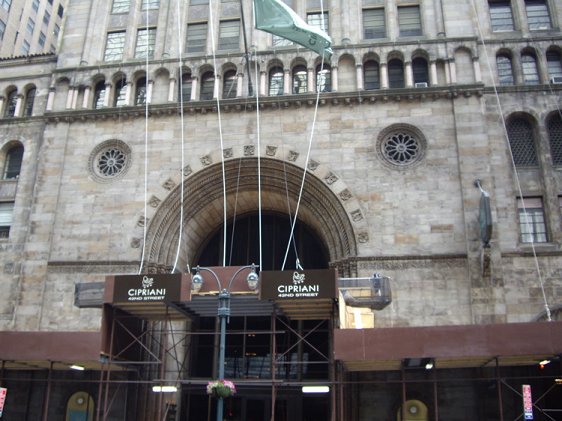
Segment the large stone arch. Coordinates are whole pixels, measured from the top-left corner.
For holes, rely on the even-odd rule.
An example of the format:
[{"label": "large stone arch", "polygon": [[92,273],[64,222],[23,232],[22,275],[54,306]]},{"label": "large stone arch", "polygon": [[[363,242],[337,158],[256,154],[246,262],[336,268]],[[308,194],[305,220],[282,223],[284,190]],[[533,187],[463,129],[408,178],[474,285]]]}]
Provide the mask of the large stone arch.
[{"label": "large stone arch", "polygon": [[[182,204],[182,187],[179,181],[168,180],[169,194],[158,205],[153,215],[148,215],[145,255],[145,261],[152,270],[170,270],[178,258],[176,268],[184,271],[206,238],[223,223],[223,180],[220,154],[201,156],[196,172],[188,165],[184,171]],[[367,242],[366,223],[358,201],[338,176],[321,164],[310,160],[299,209],[299,219],[310,227],[326,245],[331,263],[336,265],[349,257],[357,255],[357,242]],[[287,213],[289,205],[294,214],[302,181],[303,165],[304,158],[297,153],[284,148],[268,147],[265,156],[260,159],[261,172],[262,210]],[[223,153],[230,157],[224,161],[226,187],[227,219],[232,218],[236,209],[236,215],[257,211],[258,207],[258,159],[248,153],[248,147],[243,147],[237,154],[230,150]],[[180,214],[182,214],[182,236],[180,242]]]}]

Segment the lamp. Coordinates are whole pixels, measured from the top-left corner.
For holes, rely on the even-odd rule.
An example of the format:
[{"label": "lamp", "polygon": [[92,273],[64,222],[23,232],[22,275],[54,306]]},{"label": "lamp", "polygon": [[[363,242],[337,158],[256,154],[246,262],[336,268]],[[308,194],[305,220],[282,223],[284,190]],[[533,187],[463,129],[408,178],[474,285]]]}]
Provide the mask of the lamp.
[{"label": "lamp", "polygon": [[257,289],[259,281],[259,277],[256,272],[256,269],[254,264],[252,264],[251,267],[251,272],[248,274],[246,279],[247,281],[248,286],[250,290],[254,291]]},{"label": "lamp", "polygon": [[177,387],[175,386],[169,386],[157,385],[152,387],[152,391],[156,393],[172,393],[177,392]]},{"label": "lamp", "polygon": [[85,367],[75,364],[71,365],[70,364],[69,368],[75,370],[80,371],[84,371],[85,369]]},{"label": "lamp", "polygon": [[193,292],[199,292],[202,286],[203,282],[203,278],[201,274],[200,273],[200,269],[198,265],[195,270],[196,270],[196,272],[192,277],[192,281],[191,288]]},{"label": "lamp", "polygon": [[330,390],[329,386],[321,385],[314,385],[312,386],[302,386],[302,393],[328,393]]}]

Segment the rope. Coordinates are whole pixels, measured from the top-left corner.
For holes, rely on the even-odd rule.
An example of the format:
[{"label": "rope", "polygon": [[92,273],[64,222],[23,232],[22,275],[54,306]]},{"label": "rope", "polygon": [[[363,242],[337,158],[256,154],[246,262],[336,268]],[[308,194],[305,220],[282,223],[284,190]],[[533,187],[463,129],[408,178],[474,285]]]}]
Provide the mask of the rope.
[{"label": "rope", "polygon": [[[501,123],[503,128],[505,141],[509,152],[511,163],[515,176],[516,182],[516,186],[519,196],[523,199],[523,194],[518,173],[509,139],[501,101],[498,93],[496,84],[485,42],[480,22],[479,14],[478,14],[473,0],[471,2],[475,16],[477,16],[477,26],[479,34],[483,47],[484,54],[492,82],[493,90],[495,94],[497,105],[500,112]],[[551,321],[551,314],[544,287],[544,283],[542,278],[533,238],[531,243],[531,247],[542,295],[547,318],[548,321]],[[527,210],[525,206],[524,200],[522,200],[523,212],[527,220]]]}]

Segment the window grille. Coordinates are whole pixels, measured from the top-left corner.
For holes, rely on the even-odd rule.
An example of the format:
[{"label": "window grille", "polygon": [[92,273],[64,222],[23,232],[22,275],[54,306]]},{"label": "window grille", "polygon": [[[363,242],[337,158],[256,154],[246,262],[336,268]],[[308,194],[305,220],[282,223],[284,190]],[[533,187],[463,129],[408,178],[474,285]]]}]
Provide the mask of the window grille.
[{"label": "window grille", "polygon": [[398,59],[393,59],[388,62],[387,68],[389,80],[389,88],[403,88],[405,84],[404,81],[404,70],[402,61]]},{"label": "window grille", "polygon": [[547,51],[546,55],[548,72],[550,79],[552,80],[555,78],[561,78],[562,81],[562,64],[561,55],[559,52],[550,50],[552,51]]},{"label": "window grille", "polygon": [[311,26],[324,31],[324,32],[329,33],[329,25],[328,12],[321,13],[307,13],[307,23]]},{"label": "window grille", "polygon": [[523,54],[521,57],[522,67],[524,82],[527,85],[536,85],[540,83],[538,69],[536,60],[534,56],[530,54]]},{"label": "window grille", "polygon": [[498,55],[496,58],[496,63],[498,75],[499,84],[503,86],[508,85],[514,85],[514,79],[511,59],[505,55]]},{"label": "window grille", "polygon": [[135,100],[135,105],[141,105],[146,104],[147,98],[147,91],[146,78],[143,77],[138,79],[136,83]]},{"label": "window grille", "polygon": [[363,10],[363,34],[365,39],[369,39],[384,38],[386,35],[385,17],[384,8],[380,8],[376,9],[367,9]]},{"label": "window grille", "polygon": [[307,84],[307,70],[305,66],[300,65],[293,68],[293,94],[299,94],[306,93],[308,89]]},{"label": "window grille", "polygon": [[419,159],[421,155],[421,146],[419,141],[414,134],[404,131],[392,133],[385,138],[381,144],[382,155],[392,164],[400,166],[405,166],[411,164]]},{"label": "window grille", "polygon": [[363,65],[364,79],[364,90],[371,90],[380,89],[380,71],[379,64],[374,61],[368,61]]},{"label": "window grille", "polygon": [[400,36],[414,36],[422,34],[421,27],[421,19],[419,6],[403,6],[398,8],[398,16]]},{"label": "window grille", "polygon": [[94,95],[94,108],[96,109],[103,108],[105,104],[105,100],[106,90],[105,81],[101,81],[96,84]]},{"label": "window grille", "polygon": [[5,112],[5,117],[14,117],[17,103],[17,90],[13,90],[8,94],[7,98]]},{"label": "window grille", "polygon": [[235,98],[237,93],[237,76],[235,70],[231,70],[226,72],[224,76],[223,87],[223,98]]},{"label": "window grille", "polygon": [[518,198],[518,207],[521,242],[524,243],[542,243],[547,242],[547,236],[544,211],[542,200],[541,198]]},{"label": "window grille", "polygon": [[130,0],[113,0],[112,10],[111,13],[113,14],[128,13],[129,11],[130,4]]},{"label": "window grille", "polygon": [[330,65],[324,64],[324,66],[318,65],[316,69],[316,83],[318,92],[331,92],[331,70]]},{"label": "window grille", "polygon": [[186,73],[182,74],[182,80],[180,90],[180,94],[183,101],[183,102],[187,102],[191,100],[192,86],[192,77],[190,73]]},{"label": "window grille", "polygon": [[159,8],[160,1],[158,0],[142,0],[141,9],[142,10],[154,10]]},{"label": "window grille", "polygon": [[203,100],[209,100],[213,99],[215,81],[215,77],[212,72],[208,72],[203,75],[201,84],[200,99]]},{"label": "window grille", "polygon": [[219,41],[218,50],[235,50],[239,49],[240,43],[240,20],[232,20],[230,21],[224,21],[220,22],[219,33]]},{"label": "window grille", "polygon": [[489,1],[489,10],[492,30],[493,32],[510,31],[514,31],[514,25],[512,11],[510,1]]},{"label": "window grille", "polygon": [[27,92],[24,105],[24,116],[31,116],[32,114],[35,97],[36,93],[36,88],[32,88],[27,91]]},{"label": "window grille", "polygon": [[127,105],[126,100],[127,85],[125,79],[121,79],[116,83],[115,88],[115,93],[114,106],[118,107]]},{"label": "window grille", "polygon": [[548,7],[545,0],[525,0],[525,7],[527,16],[528,26],[530,30],[543,30],[551,28],[551,21],[549,12]]},{"label": "window grille", "polygon": [[514,162],[516,166],[525,167],[534,167],[538,166],[538,160],[536,152],[534,131],[532,125],[526,120],[522,118],[512,118],[507,124],[507,133]]},{"label": "window grille", "polygon": [[0,204],[0,238],[8,238],[10,230],[12,224],[13,216],[14,202],[4,202]]},{"label": "window grille", "polygon": [[205,52],[206,49],[207,35],[208,30],[207,23],[199,23],[195,24],[189,24],[187,28],[187,32],[186,53],[198,53]]},{"label": "window grille", "polygon": [[558,166],[562,166],[562,119],[559,113],[555,113],[548,121],[547,124],[547,128],[550,144],[550,149],[553,165]]},{"label": "window grille", "polygon": [[7,180],[12,179],[17,179],[20,174],[23,156],[24,150],[23,146],[20,145],[10,148],[6,155],[5,165],[4,166],[3,179]]},{"label": "window grille", "polygon": [[416,57],[412,62],[412,67],[414,83],[424,83],[429,84],[429,79],[428,64],[426,60],[421,57]]},{"label": "window grille", "polygon": [[156,28],[147,28],[143,29],[139,29],[137,35],[137,39],[135,53],[135,58],[153,58],[154,54],[156,37]]},{"label": "window grille", "polygon": [[268,96],[278,96],[283,95],[284,91],[284,70],[280,67],[275,67],[269,71],[269,89]]},{"label": "window grille", "polygon": [[273,35],[272,38],[272,46],[274,47],[278,47],[289,46],[293,44],[293,42],[285,38],[275,35]]},{"label": "window grille", "polygon": [[118,32],[111,32],[107,34],[106,49],[105,47],[104,61],[120,61],[123,57],[123,52],[125,40],[125,31],[120,31]]}]

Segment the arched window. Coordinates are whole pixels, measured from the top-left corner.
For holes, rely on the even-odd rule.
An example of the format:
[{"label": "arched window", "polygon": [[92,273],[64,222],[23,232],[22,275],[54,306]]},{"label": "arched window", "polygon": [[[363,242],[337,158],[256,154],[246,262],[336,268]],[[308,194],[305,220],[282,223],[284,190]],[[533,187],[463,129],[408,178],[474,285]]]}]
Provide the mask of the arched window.
[{"label": "arched window", "polygon": [[512,62],[510,57],[504,54],[499,54],[496,58],[496,62],[498,77],[499,84],[503,86],[508,85],[514,85],[514,79],[512,66]]},{"label": "arched window", "polygon": [[24,116],[31,116],[33,111],[33,107],[36,93],[36,88],[29,88],[26,94],[24,106]]},{"label": "arched window", "polygon": [[20,174],[23,156],[24,149],[22,145],[17,145],[12,147],[7,151],[4,166],[3,175],[3,179],[7,180],[10,179],[17,179]]},{"label": "arched window", "polygon": [[7,98],[5,112],[5,117],[15,117],[15,114],[17,102],[17,90],[14,89],[8,93]]},{"label": "arched window", "polygon": [[331,67],[327,64],[324,63],[322,68],[322,65],[318,65],[316,69],[316,77],[317,91],[322,92],[331,92]]},{"label": "arched window", "polygon": [[235,98],[237,94],[237,77],[236,70],[229,70],[224,74],[223,81],[223,98]]},{"label": "arched window", "polygon": [[191,100],[192,86],[192,77],[190,73],[183,73],[182,76],[181,82],[180,91],[179,95],[183,102],[187,102]]},{"label": "arched window", "polygon": [[141,105],[146,104],[147,98],[147,89],[146,78],[142,77],[137,80],[136,84],[135,97],[135,105]]},{"label": "arched window", "polygon": [[424,86],[422,85],[415,85],[418,84],[424,84],[429,85],[429,79],[428,64],[425,58],[419,57],[413,58],[412,65],[413,77],[415,86]]},{"label": "arched window", "polygon": [[527,119],[519,117],[515,117],[508,120],[507,125],[507,133],[511,151],[515,165],[519,167],[534,167],[538,166],[538,160],[536,151],[534,129],[532,124]]},{"label": "arched window", "polygon": [[292,78],[293,82],[293,94],[301,94],[307,92],[307,68],[303,65],[297,65],[293,70]]},{"label": "arched window", "polygon": [[126,80],[127,79],[123,78],[119,80],[118,80],[115,85],[115,89],[114,106],[117,107],[123,106],[127,105],[126,101],[126,97],[127,87]]},{"label": "arched window", "polygon": [[536,59],[534,55],[529,53],[525,53],[521,55],[522,70],[523,72],[524,84],[529,85],[535,85],[540,83]]},{"label": "arched window", "polygon": [[553,165],[558,166],[562,166],[562,119],[560,113],[556,112],[547,122],[547,129],[549,138],[551,154]]},{"label": "arched window", "polygon": [[215,79],[214,73],[210,71],[204,74],[201,79],[200,100],[209,100],[213,99]]},{"label": "arched window", "polygon": [[551,50],[546,52],[547,65],[549,77],[551,82],[556,83],[562,83],[562,65],[561,54],[557,51],[553,51]]},{"label": "arched window", "polygon": [[106,87],[105,82],[106,81],[102,80],[95,85],[94,96],[94,102],[93,104],[95,109],[103,108],[104,107],[106,92]]},{"label": "arched window", "polygon": [[279,67],[275,67],[270,70],[269,75],[269,87],[268,96],[276,96],[283,95],[284,91],[284,73],[283,68]]},{"label": "arched window", "polygon": [[380,89],[380,70],[379,65],[376,61],[372,60],[367,62],[363,65],[364,79],[364,90],[371,90]]},{"label": "arched window", "polygon": [[398,59],[393,59],[388,62],[388,67],[389,88],[403,88],[405,84],[404,81],[404,70],[402,61]]}]

